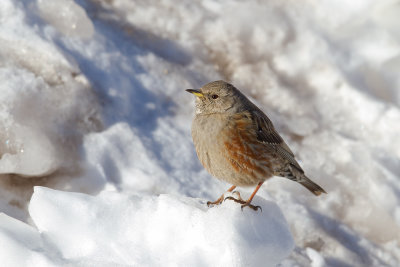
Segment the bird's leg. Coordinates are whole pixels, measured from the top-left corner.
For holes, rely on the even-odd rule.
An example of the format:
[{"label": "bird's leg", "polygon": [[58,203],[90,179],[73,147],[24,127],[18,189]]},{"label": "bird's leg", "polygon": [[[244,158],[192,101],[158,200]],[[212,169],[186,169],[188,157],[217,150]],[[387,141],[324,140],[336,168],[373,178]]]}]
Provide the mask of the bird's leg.
[{"label": "bird's leg", "polygon": [[[214,205],[218,205],[222,203],[225,199],[224,198],[224,194],[222,194],[217,200],[213,202],[209,201],[207,202],[207,206]],[[234,185],[228,189],[227,192],[231,192],[237,187]]]},{"label": "bird's leg", "polygon": [[240,193],[239,195],[239,199],[235,199],[235,198],[230,196],[230,197],[225,198],[225,200],[227,199],[232,200],[238,203],[242,204],[241,207],[242,211],[244,207],[248,207],[251,208],[256,211],[259,209],[262,211],[262,208],[259,206],[255,206],[251,204],[251,202],[254,197],[261,186],[262,186],[263,182],[260,182],[257,186],[252,194],[247,201],[244,201],[244,200],[240,198]]}]

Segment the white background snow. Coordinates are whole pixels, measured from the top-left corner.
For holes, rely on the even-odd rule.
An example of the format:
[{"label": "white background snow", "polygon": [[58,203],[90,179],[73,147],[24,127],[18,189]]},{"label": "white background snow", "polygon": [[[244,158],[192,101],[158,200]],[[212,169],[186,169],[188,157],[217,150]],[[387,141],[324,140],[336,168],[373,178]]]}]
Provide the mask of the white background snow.
[{"label": "white background snow", "polygon": [[[311,0],[234,1],[220,0],[185,1],[75,0],[0,0],[0,213],[0,266],[255,266],[400,266],[400,0],[317,1]],[[308,175],[329,193],[316,198],[301,186],[286,179],[274,178],[266,182],[253,201],[264,211],[240,210],[239,204],[228,201],[217,207],[207,208],[206,200],[214,200],[230,186],[211,177],[201,166],[194,152],[190,132],[194,108],[194,97],[184,91],[218,79],[230,81],[258,104],[270,117],[295,154]],[[248,196],[254,188],[239,188],[243,195]]]}]

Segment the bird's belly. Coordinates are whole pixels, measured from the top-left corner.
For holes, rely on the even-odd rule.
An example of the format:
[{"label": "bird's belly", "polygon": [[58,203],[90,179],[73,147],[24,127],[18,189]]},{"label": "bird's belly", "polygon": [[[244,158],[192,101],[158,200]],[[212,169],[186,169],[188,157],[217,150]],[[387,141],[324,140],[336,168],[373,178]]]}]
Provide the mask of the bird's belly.
[{"label": "bird's belly", "polygon": [[[262,161],[257,160],[257,156],[250,153],[251,151],[242,147],[234,140],[230,140],[226,138],[227,134],[226,131],[235,131],[226,126],[220,127],[216,125],[211,126],[207,125],[207,121],[198,121],[197,127],[201,127],[194,131],[192,129],[192,134],[196,150],[198,157],[202,164],[210,174],[217,178],[225,181],[231,184],[239,186],[252,186],[272,176],[272,172],[268,168]],[[209,131],[205,131],[205,129],[213,129]]]},{"label": "bird's belly", "polygon": [[209,150],[200,160],[205,168],[215,177],[219,179],[223,180],[231,184],[239,186],[252,186],[257,184],[262,181],[264,181],[272,176],[271,172],[263,166],[258,166],[257,163],[250,159],[245,156],[242,156],[238,158],[233,158],[230,153],[227,152],[225,146],[216,146],[219,148]]}]

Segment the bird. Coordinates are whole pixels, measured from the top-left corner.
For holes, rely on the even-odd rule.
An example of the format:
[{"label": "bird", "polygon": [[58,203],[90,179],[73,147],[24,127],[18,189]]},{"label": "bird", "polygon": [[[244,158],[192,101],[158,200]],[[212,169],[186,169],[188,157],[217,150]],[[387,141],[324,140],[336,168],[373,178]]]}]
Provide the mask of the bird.
[{"label": "bird", "polygon": [[[262,208],[251,203],[257,192],[266,180],[274,176],[280,176],[299,183],[316,196],[326,193],[324,189],[306,176],[304,171],[296,160],[292,151],[276,130],[272,122],[265,113],[254,104],[242,93],[231,84],[222,80],[218,80],[206,84],[199,89],[185,89],[195,96],[195,114],[192,124],[191,133],[197,155],[202,165],[211,175],[232,185],[227,191],[233,193],[225,199],[223,194],[215,201],[207,201],[208,206],[218,205],[228,199],[241,204],[241,209],[248,207],[256,211]],[[250,197],[246,200],[242,199],[238,191],[233,191],[237,186],[244,187],[256,186]],[[232,196],[237,194],[237,198]]]}]

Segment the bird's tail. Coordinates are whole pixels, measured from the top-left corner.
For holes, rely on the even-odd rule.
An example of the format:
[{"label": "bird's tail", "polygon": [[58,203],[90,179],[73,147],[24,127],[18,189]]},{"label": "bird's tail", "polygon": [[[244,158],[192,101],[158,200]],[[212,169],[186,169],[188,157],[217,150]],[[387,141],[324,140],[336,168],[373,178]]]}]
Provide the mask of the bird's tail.
[{"label": "bird's tail", "polygon": [[301,177],[302,178],[297,180],[299,183],[305,187],[311,192],[315,195],[318,196],[322,193],[326,193],[326,191],[324,189],[304,175]]},{"label": "bird's tail", "polygon": [[315,195],[318,196],[322,193],[326,193],[326,191],[321,187],[317,184],[315,183],[305,175],[303,170],[299,166],[289,165],[285,172],[281,173],[281,176],[285,177],[293,181],[295,181],[301,184],[302,185]]}]

